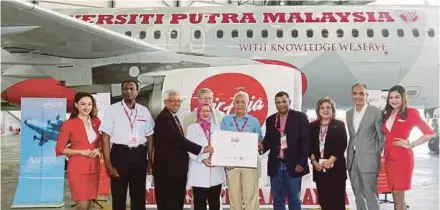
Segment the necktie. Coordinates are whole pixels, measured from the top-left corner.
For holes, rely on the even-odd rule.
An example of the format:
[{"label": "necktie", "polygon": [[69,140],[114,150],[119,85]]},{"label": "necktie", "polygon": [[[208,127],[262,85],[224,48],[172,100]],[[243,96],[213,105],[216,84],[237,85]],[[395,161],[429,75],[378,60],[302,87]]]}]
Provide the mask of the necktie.
[{"label": "necktie", "polygon": [[174,120],[175,119],[177,124],[178,124],[180,132],[182,133],[182,136],[184,134],[182,126],[177,116],[174,116]]}]

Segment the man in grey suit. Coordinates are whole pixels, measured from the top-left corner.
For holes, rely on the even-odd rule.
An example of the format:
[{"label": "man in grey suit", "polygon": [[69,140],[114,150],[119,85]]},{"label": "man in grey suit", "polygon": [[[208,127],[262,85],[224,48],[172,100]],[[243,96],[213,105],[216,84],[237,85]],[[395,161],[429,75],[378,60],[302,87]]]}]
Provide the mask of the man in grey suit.
[{"label": "man in grey suit", "polygon": [[366,100],[367,94],[365,85],[361,84],[355,84],[352,88],[352,99],[355,107],[346,112],[347,125],[349,133],[349,143],[347,151],[347,167],[351,183],[356,199],[356,205],[358,210],[380,210],[377,188],[377,183],[380,167],[380,161],[384,143],[384,137],[382,130],[381,110],[378,108],[367,103]]}]

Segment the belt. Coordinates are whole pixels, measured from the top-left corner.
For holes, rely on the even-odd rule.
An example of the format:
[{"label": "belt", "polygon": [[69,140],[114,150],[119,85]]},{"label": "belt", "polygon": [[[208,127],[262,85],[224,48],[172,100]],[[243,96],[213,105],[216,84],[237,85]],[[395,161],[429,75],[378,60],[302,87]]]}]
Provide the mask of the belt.
[{"label": "belt", "polygon": [[133,149],[143,148],[146,147],[147,144],[145,143],[141,144],[138,144],[140,145],[130,147],[130,146],[122,144],[114,144],[111,146],[115,146],[118,147],[132,150]]}]

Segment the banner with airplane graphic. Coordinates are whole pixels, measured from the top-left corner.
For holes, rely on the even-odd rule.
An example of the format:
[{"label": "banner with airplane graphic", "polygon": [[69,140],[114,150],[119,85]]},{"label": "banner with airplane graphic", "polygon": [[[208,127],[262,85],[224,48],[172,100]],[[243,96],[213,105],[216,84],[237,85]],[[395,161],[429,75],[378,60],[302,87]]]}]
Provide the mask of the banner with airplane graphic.
[{"label": "banner with airplane graphic", "polygon": [[56,157],[55,150],[56,143],[62,123],[66,117],[66,99],[42,98],[21,98],[21,125],[22,129],[21,142],[20,169],[18,183],[14,199],[11,208],[38,207],[60,207],[64,205],[64,156]]}]

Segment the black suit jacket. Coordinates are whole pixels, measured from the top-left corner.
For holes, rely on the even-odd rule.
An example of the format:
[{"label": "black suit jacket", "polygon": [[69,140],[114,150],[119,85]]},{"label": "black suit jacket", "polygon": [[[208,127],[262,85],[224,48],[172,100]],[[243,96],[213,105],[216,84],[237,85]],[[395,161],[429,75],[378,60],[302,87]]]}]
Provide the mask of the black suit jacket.
[{"label": "black suit jacket", "polygon": [[[288,172],[291,177],[302,177],[310,172],[307,161],[310,153],[310,144],[309,137],[310,137],[308,117],[304,113],[293,110],[289,110],[288,117],[287,116],[285,131],[288,148],[284,151],[285,156],[284,161],[288,166]],[[279,131],[275,126],[275,120],[278,114],[277,112],[266,119],[266,133],[263,141],[264,151],[270,150],[268,158],[268,175],[271,177],[277,174],[277,170],[278,158],[280,147],[280,142],[281,136]],[[305,169],[299,173],[295,172],[296,165],[300,165]]]},{"label": "black suit jacket", "polygon": [[198,155],[203,147],[188,140],[187,140],[181,132],[172,114],[171,114],[165,107],[156,119],[154,130],[154,145],[155,150],[154,155],[153,171],[154,175],[180,178],[187,177],[189,157],[188,152]]},{"label": "black suit jacket", "polygon": [[[347,178],[346,171],[346,166],[345,151],[347,147],[347,137],[346,128],[344,122],[334,119],[329,123],[325,142],[324,147],[324,159],[329,159],[333,154],[337,159],[334,164],[334,167],[328,170],[325,174],[330,176],[334,179],[341,179],[345,180]],[[313,154],[318,162],[323,157],[320,157],[319,146],[319,142],[320,122],[317,120],[310,124],[311,138],[311,154]],[[315,182],[321,178],[324,174],[320,172],[313,170],[313,179]]]}]

